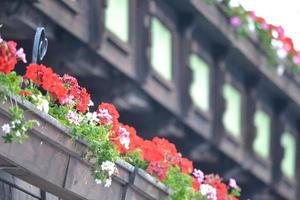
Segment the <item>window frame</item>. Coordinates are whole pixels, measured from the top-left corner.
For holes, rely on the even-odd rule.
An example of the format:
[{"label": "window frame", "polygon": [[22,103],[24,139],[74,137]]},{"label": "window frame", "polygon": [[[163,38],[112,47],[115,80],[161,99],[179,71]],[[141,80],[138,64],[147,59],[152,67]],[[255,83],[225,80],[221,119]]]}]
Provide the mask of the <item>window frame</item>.
[{"label": "window frame", "polygon": [[[133,45],[133,41],[135,40],[135,36],[134,31],[135,22],[134,17],[135,19],[135,14],[136,8],[135,10],[136,4],[136,0],[128,0],[129,3],[128,8],[128,15],[129,13],[128,20],[128,41],[126,42],[122,41],[118,36],[111,31],[105,26],[106,18],[106,14],[104,13],[103,17],[104,31],[104,41],[114,48],[121,54],[125,56],[129,56],[133,51],[132,49]],[[107,2],[103,11],[106,12],[107,6]]]},{"label": "window frame", "polygon": [[[242,143],[244,136],[243,137],[244,133],[243,126],[244,126],[243,117],[243,108],[245,104],[244,98],[245,90],[242,83],[234,78],[233,75],[232,75],[227,72],[226,72],[224,77],[224,81],[222,87],[222,93],[221,95],[224,100],[224,111],[222,115],[222,121],[221,123],[223,127],[224,135],[229,140],[236,145],[242,145]],[[237,136],[236,136],[228,131],[223,123],[223,119],[226,109],[226,100],[224,96],[223,95],[223,89],[226,83],[227,84],[228,84],[235,88],[240,94],[241,103],[240,112],[240,118],[241,116],[240,123],[240,134]]]},{"label": "window frame", "polygon": [[[295,175],[294,179],[287,176],[284,173],[281,169],[281,165],[283,160],[283,156],[281,159],[279,170],[280,170],[281,178],[283,182],[289,185],[294,186],[296,186],[295,185],[297,181],[297,170],[298,164],[297,157],[299,150],[299,146],[298,148],[299,142],[298,143],[299,138],[297,132],[297,130],[290,124],[285,120],[283,131],[280,135],[280,140],[281,142],[281,138],[285,132],[286,132],[292,135],[295,139],[296,144],[295,161]],[[280,142],[280,145],[283,149],[283,147]]]},{"label": "window frame", "polygon": [[269,156],[268,158],[264,158],[254,151],[253,146],[255,141],[255,137],[254,137],[252,142],[250,151],[251,151],[253,158],[263,165],[269,168],[267,169],[271,169],[270,168],[272,157],[272,135],[274,119],[274,113],[271,107],[267,106],[265,101],[258,99],[256,103],[255,110],[253,114],[252,120],[251,122],[255,128],[255,130],[254,134],[256,135],[256,127],[254,123],[254,118],[256,111],[260,110],[261,111],[265,112],[270,118],[270,125],[269,142],[270,140],[269,147]]},{"label": "window frame", "polygon": [[[176,60],[175,56],[176,54],[176,48],[178,47],[176,39],[177,40],[178,38],[177,33],[176,22],[173,22],[173,19],[177,19],[175,15],[171,12],[170,8],[169,8],[162,3],[159,3],[153,0],[149,2],[149,11],[148,16],[149,30],[148,28],[149,34],[149,43],[147,49],[148,47],[148,61],[149,73],[152,78],[167,90],[171,91],[175,89],[176,75],[175,73],[176,69],[176,64],[175,66]],[[171,35],[171,72],[172,78],[171,80],[167,80],[152,67],[151,59],[152,59],[151,51],[152,45],[152,30],[151,21],[154,16],[157,19],[170,31]]]},{"label": "window frame", "polygon": [[[213,60],[210,56],[209,53],[205,51],[203,47],[199,44],[199,42],[194,39],[192,39],[191,44],[190,51],[188,55],[188,69],[192,75],[192,73],[193,73],[191,69],[190,62],[190,57],[194,54],[196,55],[206,63],[208,67],[209,90],[208,99],[209,103],[208,108],[208,110],[206,111],[202,109],[193,103],[193,101],[189,91],[187,93],[189,96],[191,103],[190,107],[193,112],[208,121],[211,120],[212,116],[212,104],[211,104],[213,92],[212,93],[213,85],[212,83],[213,79],[212,75]],[[191,81],[189,86],[189,90],[190,89],[192,81]]]}]

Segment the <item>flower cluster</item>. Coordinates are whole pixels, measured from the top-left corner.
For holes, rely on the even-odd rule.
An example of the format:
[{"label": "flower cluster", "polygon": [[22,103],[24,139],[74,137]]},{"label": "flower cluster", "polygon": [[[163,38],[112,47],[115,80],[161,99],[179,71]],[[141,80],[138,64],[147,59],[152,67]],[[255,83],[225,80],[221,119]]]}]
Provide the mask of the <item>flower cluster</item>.
[{"label": "flower cluster", "polygon": [[83,113],[87,111],[91,100],[89,94],[86,89],[79,86],[77,81],[74,77],[67,75],[60,77],[58,74],[54,73],[52,69],[43,65],[34,64],[30,64],[27,68],[24,78],[31,81],[44,90],[50,93],[53,102],[58,101],[58,103],[62,105],[73,106],[79,111]]},{"label": "flower cluster", "polygon": [[261,46],[264,50],[267,55],[269,62],[270,66],[277,68],[278,75],[282,75],[286,67],[283,66],[287,65],[291,72],[300,74],[300,51],[295,49],[293,41],[290,37],[287,37],[284,30],[282,26],[278,26],[268,23],[265,19],[261,17],[256,15],[255,12],[246,10],[240,5],[235,1],[229,0],[220,0],[219,2],[226,6],[226,14],[228,15],[231,26],[234,27],[241,36],[248,36],[252,34],[256,35],[258,39]]},{"label": "flower cluster", "polygon": [[13,41],[4,41],[4,40],[0,38],[0,72],[6,73],[7,74],[12,71],[17,63],[18,60],[22,60],[25,64],[27,62],[26,60],[26,56],[23,51],[23,47],[18,50],[16,48],[17,44]]},{"label": "flower cluster", "polygon": [[[3,79],[5,83],[12,85],[16,85],[17,88],[15,93],[20,95],[36,105],[37,109],[50,114],[62,123],[72,129],[71,133],[72,139],[82,139],[88,142],[88,151],[86,157],[93,165],[93,173],[96,183],[104,183],[104,187],[109,187],[112,182],[112,176],[118,173],[115,162],[119,156],[129,162],[144,169],[149,173],[157,178],[173,189],[175,193],[171,198],[184,200],[197,199],[222,200],[236,200],[239,196],[240,189],[234,179],[230,179],[227,186],[219,176],[211,175],[206,175],[200,170],[194,169],[193,162],[181,155],[177,150],[174,144],[166,139],[155,137],[150,140],[145,140],[138,136],[134,128],[118,121],[120,116],[114,105],[107,103],[101,103],[94,112],[86,112],[91,104],[90,96],[85,88],[80,87],[76,79],[69,75],[58,76],[52,69],[43,65],[33,64],[29,65],[24,76],[22,87],[19,83],[22,79],[12,72],[13,67],[10,55],[0,62],[0,69],[3,77],[8,77],[13,76],[12,80],[17,80],[15,84],[8,82],[8,79]],[[16,106],[12,106],[10,113],[12,117],[12,122],[2,125],[2,130],[6,135],[3,137],[7,143],[19,138],[27,137],[26,132],[37,122],[30,120],[26,122],[24,119],[24,111]],[[23,50],[15,51],[15,43],[7,43],[7,48],[11,48],[10,52],[17,58],[24,58]],[[5,55],[1,51],[1,56]]]},{"label": "flower cluster", "polygon": [[[106,187],[110,187],[110,186],[112,182],[112,175],[117,175],[118,173],[118,169],[116,167],[115,163],[114,163],[110,161],[106,161],[101,164],[101,170],[105,172],[106,173],[108,178],[105,181],[105,182],[104,186]],[[102,180],[97,179],[95,180],[97,184],[101,184],[102,182]]]},{"label": "flower cluster", "polygon": [[202,195],[207,196],[209,200],[237,200],[240,194],[240,189],[235,180],[236,179],[230,178],[228,184],[226,185],[218,175],[204,175],[204,174],[201,170],[195,169],[194,168],[193,177],[193,186],[194,190],[199,191]]}]

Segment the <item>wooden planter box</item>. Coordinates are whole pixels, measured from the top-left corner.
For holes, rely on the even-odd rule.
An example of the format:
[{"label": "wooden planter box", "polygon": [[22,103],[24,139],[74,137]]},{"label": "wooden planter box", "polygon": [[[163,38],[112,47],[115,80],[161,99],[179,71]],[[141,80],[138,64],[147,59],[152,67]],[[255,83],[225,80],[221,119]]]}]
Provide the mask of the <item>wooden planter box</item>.
[{"label": "wooden planter box", "polygon": [[[1,138],[0,143],[0,168],[13,175],[47,192],[49,192],[65,200],[102,200],[114,200],[119,199],[130,200],[134,199],[138,200],[167,199],[170,193],[169,189],[143,170],[135,168],[131,165],[121,160],[117,161],[119,175],[113,177],[113,181],[110,188],[106,188],[102,185],[97,185],[91,175],[91,164],[82,158],[87,150],[86,144],[82,141],[72,141],[68,133],[69,129],[62,125],[49,115],[37,111],[33,105],[28,102],[22,102],[19,99],[19,104],[27,111],[26,118],[31,119],[35,119],[40,122],[40,126],[36,126],[30,131],[28,140],[21,144],[11,143],[13,144],[5,144]],[[9,122],[9,117],[8,110],[10,103],[0,104],[0,125]],[[0,137],[4,134],[0,129]]]}]

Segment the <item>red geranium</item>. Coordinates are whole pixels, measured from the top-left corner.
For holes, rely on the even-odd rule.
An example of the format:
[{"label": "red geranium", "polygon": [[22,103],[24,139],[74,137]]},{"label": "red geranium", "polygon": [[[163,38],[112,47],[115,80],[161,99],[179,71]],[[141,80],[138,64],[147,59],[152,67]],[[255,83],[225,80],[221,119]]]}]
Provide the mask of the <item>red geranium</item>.
[{"label": "red geranium", "polygon": [[180,162],[180,166],[182,173],[187,174],[188,174],[192,173],[193,169],[193,165],[192,161],[191,161],[186,158],[181,158]]},{"label": "red geranium", "polygon": [[180,156],[179,156],[176,148],[174,144],[169,142],[167,139],[160,138],[158,137],[154,137],[152,140],[153,143],[157,145],[157,147],[161,149],[162,150],[164,154],[165,160],[166,161],[171,164],[175,166],[179,166],[178,165],[180,161]]},{"label": "red geranium", "polygon": [[200,184],[198,180],[196,178],[192,177],[192,182],[193,188],[195,191],[199,191],[200,189]]},{"label": "red geranium", "polygon": [[77,105],[76,104],[76,109],[81,112],[83,112],[83,113],[87,111],[88,106],[91,99],[90,100],[90,95],[85,88],[81,88],[78,92],[76,96],[75,97]]},{"label": "red geranium", "polygon": [[159,178],[161,181],[165,179],[167,174],[167,169],[168,171],[169,166],[164,163],[155,162],[151,162],[148,167],[146,171],[150,174]]},{"label": "red geranium", "polygon": [[217,175],[206,175],[204,183],[207,184],[208,184],[215,188],[217,192],[217,199],[220,200],[227,200],[228,189],[227,188],[226,184],[223,183],[221,178]]}]

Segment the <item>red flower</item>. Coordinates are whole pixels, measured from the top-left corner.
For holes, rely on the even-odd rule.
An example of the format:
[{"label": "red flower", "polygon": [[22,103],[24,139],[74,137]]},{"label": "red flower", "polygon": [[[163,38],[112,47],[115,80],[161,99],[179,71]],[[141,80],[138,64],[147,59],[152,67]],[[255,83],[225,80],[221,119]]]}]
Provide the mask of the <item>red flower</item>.
[{"label": "red flower", "polygon": [[31,92],[23,90],[21,90],[20,93],[20,95],[26,97],[26,96],[30,96],[33,94]]},{"label": "red flower", "polygon": [[288,37],[285,37],[280,40],[283,42],[283,47],[287,52],[294,51],[295,51],[294,46],[292,39]]},{"label": "red flower", "polygon": [[192,161],[191,161],[186,158],[181,158],[180,162],[180,166],[182,173],[187,174],[188,174],[192,173],[193,169],[193,165]]},{"label": "red flower", "polygon": [[217,175],[207,175],[205,178],[205,179],[204,183],[207,184],[211,185],[213,187],[217,190],[217,199],[220,200],[227,200],[228,189],[227,188],[226,184],[223,183],[221,178]]},{"label": "red flower", "polygon": [[81,88],[75,97],[77,103],[76,108],[78,111],[83,112],[83,113],[87,111],[88,106],[91,99],[90,100],[90,95],[85,88]]},{"label": "red flower", "polygon": [[168,167],[169,166],[163,163],[153,162],[151,163],[150,163],[146,171],[150,174],[159,178],[161,181],[165,179],[167,174]]},{"label": "red flower", "polygon": [[146,161],[151,163],[152,162],[162,163],[164,160],[164,152],[151,141],[147,140],[146,140],[142,142],[139,147],[140,148],[142,152],[142,156]]},{"label": "red flower", "polygon": [[195,191],[199,191],[200,189],[200,184],[197,180],[196,178],[192,177],[192,184]]},{"label": "red flower", "polygon": [[6,42],[7,41],[2,41],[0,44],[0,72],[8,73],[12,71],[14,69],[17,62],[16,49],[16,43],[12,41]]},{"label": "red flower", "polygon": [[152,139],[152,142],[157,145],[157,147],[161,149],[163,151],[166,163],[167,162],[169,162],[169,164],[171,164],[175,166],[178,166],[179,163],[181,158],[180,157],[174,144],[169,142],[168,140],[162,138],[156,137]]},{"label": "red flower", "polygon": [[[44,73],[47,69],[44,65],[33,64],[29,64],[31,65],[27,66],[25,75],[24,76],[25,79],[29,79],[30,80],[34,83],[35,83],[39,86],[41,86],[43,82],[43,75]],[[49,70],[53,71],[50,68],[49,69]]]}]

